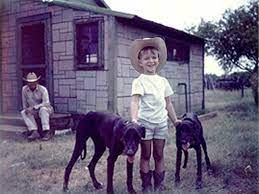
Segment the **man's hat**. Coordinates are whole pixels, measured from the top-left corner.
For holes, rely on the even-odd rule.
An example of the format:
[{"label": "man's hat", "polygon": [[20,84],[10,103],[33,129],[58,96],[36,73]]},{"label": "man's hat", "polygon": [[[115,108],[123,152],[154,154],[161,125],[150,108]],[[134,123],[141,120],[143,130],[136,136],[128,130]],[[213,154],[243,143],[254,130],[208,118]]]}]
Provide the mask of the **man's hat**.
[{"label": "man's hat", "polygon": [[24,81],[29,82],[34,82],[38,81],[41,77],[42,76],[37,77],[37,75],[33,72],[29,72],[31,73],[28,73],[26,78],[23,78]]},{"label": "man's hat", "polygon": [[131,54],[130,56],[131,62],[136,71],[140,72],[138,73],[142,73],[144,72],[143,68],[139,65],[139,59],[138,57],[141,50],[146,47],[152,47],[156,48],[159,52],[159,64],[156,71],[159,72],[166,63],[167,59],[167,50],[166,45],[163,39],[159,37],[153,37],[155,38],[150,38],[138,39],[134,40],[131,47]]}]

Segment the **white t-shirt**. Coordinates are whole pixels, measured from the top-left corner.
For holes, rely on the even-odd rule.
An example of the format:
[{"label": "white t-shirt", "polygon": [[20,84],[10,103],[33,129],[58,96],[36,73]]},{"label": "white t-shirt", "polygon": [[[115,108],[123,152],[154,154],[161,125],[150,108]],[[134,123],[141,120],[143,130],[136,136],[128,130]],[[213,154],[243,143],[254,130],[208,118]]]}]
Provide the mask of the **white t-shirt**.
[{"label": "white t-shirt", "polygon": [[167,79],[158,75],[149,75],[141,74],[138,78],[134,79],[132,85],[132,91],[131,95],[136,95],[136,94],[140,95],[140,101],[138,115],[138,119],[144,120],[153,123],[159,123],[163,122],[167,120],[167,114],[165,97],[167,97],[173,94],[174,93]]}]

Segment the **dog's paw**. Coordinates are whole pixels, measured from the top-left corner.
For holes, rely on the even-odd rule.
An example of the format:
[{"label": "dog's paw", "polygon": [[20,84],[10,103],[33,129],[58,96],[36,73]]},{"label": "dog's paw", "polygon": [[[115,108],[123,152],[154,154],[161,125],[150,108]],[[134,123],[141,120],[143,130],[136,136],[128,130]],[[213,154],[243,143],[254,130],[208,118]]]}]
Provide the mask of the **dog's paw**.
[{"label": "dog's paw", "polygon": [[198,180],[196,181],[196,185],[195,189],[197,190],[202,188],[202,181]]},{"label": "dog's paw", "polygon": [[68,190],[68,183],[69,182],[65,181],[63,183],[63,192],[68,192],[69,188]]},{"label": "dog's paw", "polygon": [[69,190],[67,186],[63,186],[63,192],[68,192]]},{"label": "dog's paw", "polygon": [[180,187],[181,182],[179,181],[180,182],[175,182],[174,184],[175,188],[176,188]]},{"label": "dog's paw", "polygon": [[114,194],[114,191],[107,191],[107,194]]},{"label": "dog's paw", "polygon": [[208,167],[207,169],[208,175],[213,175],[214,173],[214,171],[212,167]]},{"label": "dog's paw", "polygon": [[175,186],[175,187],[179,187],[180,185],[180,177],[175,177],[175,184],[174,182]]},{"label": "dog's paw", "polygon": [[137,192],[132,188],[130,189],[128,189],[128,193],[131,194],[137,194]]},{"label": "dog's paw", "polygon": [[103,183],[97,182],[95,182],[94,185],[95,188],[99,190],[99,189],[103,189]]}]

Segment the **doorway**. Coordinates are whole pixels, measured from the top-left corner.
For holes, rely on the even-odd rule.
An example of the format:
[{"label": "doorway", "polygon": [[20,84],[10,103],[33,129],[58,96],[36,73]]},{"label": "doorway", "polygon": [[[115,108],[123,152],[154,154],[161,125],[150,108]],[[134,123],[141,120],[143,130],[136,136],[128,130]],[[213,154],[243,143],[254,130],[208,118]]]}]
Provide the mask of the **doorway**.
[{"label": "doorway", "polygon": [[[37,76],[41,76],[39,83],[47,88],[49,93],[50,100],[53,104],[53,86],[52,82],[53,78],[52,74],[51,51],[50,45],[51,45],[50,14],[45,14],[24,18],[18,19],[18,77],[20,81],[19,86],[21,92],[21,87],[27,83],[23,80],[29,72],[34,72]],[[20,108],[22,107],[22,103],[19,99]]]}]

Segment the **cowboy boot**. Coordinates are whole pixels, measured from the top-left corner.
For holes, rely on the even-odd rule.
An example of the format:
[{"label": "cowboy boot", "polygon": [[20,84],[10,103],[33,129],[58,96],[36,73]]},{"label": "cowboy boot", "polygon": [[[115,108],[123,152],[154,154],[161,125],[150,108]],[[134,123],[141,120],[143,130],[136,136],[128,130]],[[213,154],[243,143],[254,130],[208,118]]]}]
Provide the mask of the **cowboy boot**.
[{"label": "cowboy boot", "polygon": [[166,190],[165,186],[163,184],[164,179],[165,175],[165,171],[158,173],[155,171],[153,171],[154,185],[154,191],[161,191]]},{"label": "cowboy boot", "polygon": [[147,193],[152,192],[152,186],[151,181],[152,177],[152,173],[151,169],[148,173],[145,173],[140,170],[140,175],[142,182],[142,193]]}]

